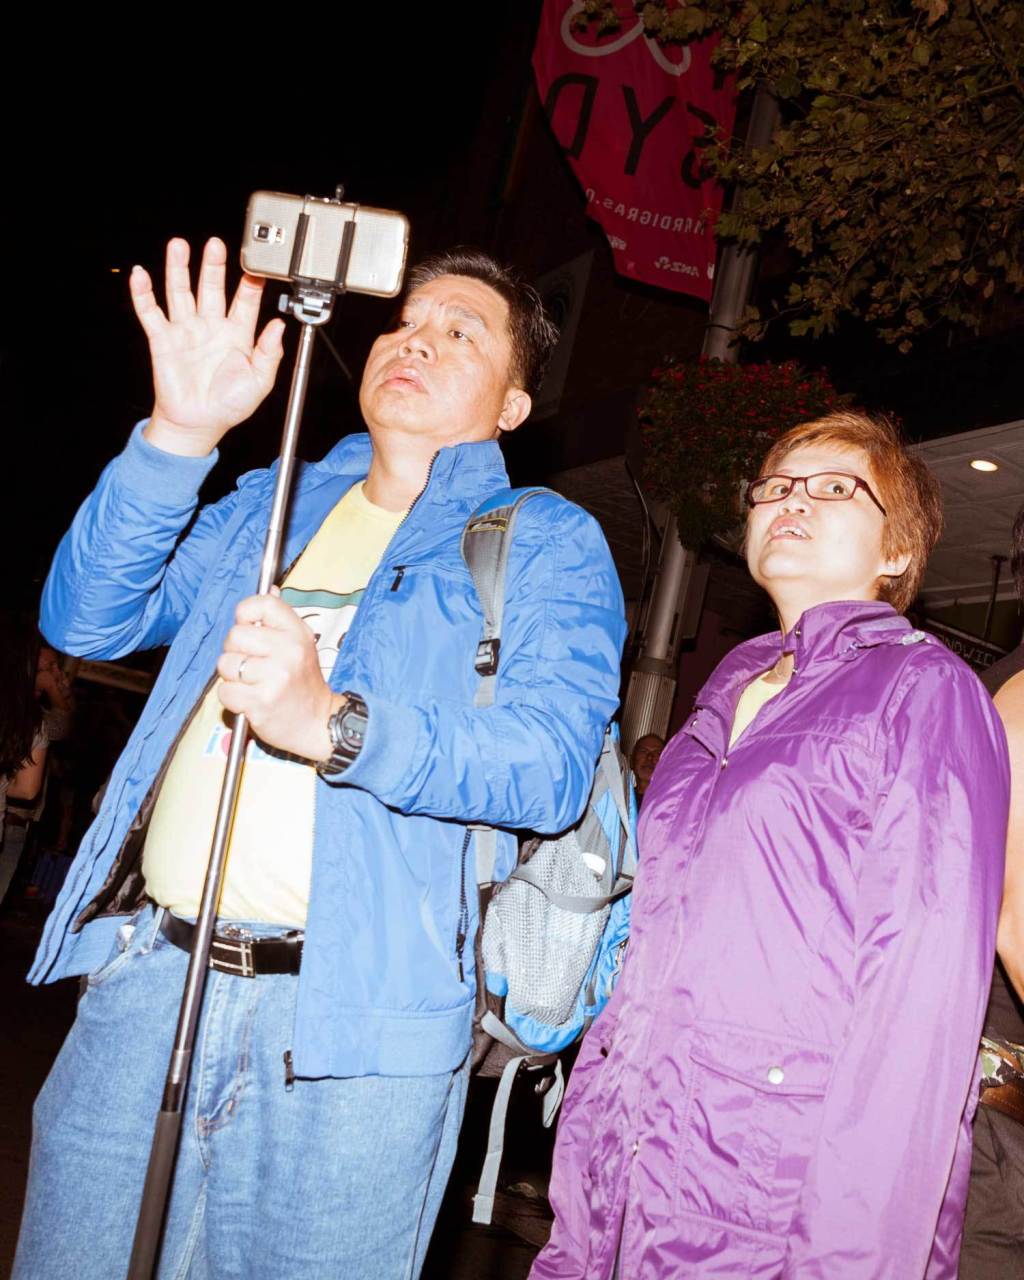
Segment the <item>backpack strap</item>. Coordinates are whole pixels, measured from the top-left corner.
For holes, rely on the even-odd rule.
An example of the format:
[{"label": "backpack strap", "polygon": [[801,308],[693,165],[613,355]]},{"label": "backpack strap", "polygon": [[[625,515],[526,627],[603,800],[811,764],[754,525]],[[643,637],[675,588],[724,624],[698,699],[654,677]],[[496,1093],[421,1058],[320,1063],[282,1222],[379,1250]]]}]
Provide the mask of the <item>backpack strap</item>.
[{"label": "backpack strap", "polygon": [[[599,894],[584,896],[571,896],[555,892],[537,878],[528,858],[512,872],[510,878],[520,880],[539,890],[554,905],[568,912],[586,914],[603,909],[623,896],[631,890],[636,871],[637,861],[633,832],[623,774],[623,764],[611,726],[606,733],[599,762],[591,804],[578,828],[580,843],[587,850],[604,858],[605,868]],[[618,832],[612,841],[594,809],[599,786],[603,788],[600,794],[610,796],[618,821]]]},{"label": "backpack strap", "polygon": [[635,876],[637,867],[637,852],[635,842],[635,813],[631,813],[626,791],[624,773],[625,764],[608,729],[600,760],[600,767],[620,820],[623,842],[618,868],[618,875],[632,880]]},{"label": "backpack strap", "polygon": [[559,1055],[539,1053],[528,1048],[492,1013],[486,1013],[482,1023],[483,1029],[517,1053],[507,1063],[503,1071],[492,1110],[488,1136],[488,1148],[477,1192],[474,1197],[472,1219],[474,1223],[489,1224],[492,1220],[498,1177],[503,1154],[507,1113],[512,1087],[520,1069],[533,1070],[553,1066],[553,1082],[543,1095],[542,1118],[545,1127],[551,1128],[565,1092],[565,1082]]},{"label": "backpack strap", "polygon": [[[494,705],[506,592],[507,566],[515,524],[520,508],[532,498],[552,491],[540,488],[499,490],[477,508],[464,527],[460,546],[463,558],[471,574],[484,617],[484,624],[474,666],[480,678],[474,700],[477,709]],[[496,831],[485,824],[473,824],[477,884],[493,882],[497,847]]]},{"label": "backpack strap", "polygon": [[539,890],[555,906],[565,911],[575,914],[589,914],[603,909],[629,892],[632,887],[632,878],[621,877],[617,880],[610,893],[597,896],[573,896],[555,892],[538,882],[530,871],[528,863],[512,872],[509,878],[524,882]]}]

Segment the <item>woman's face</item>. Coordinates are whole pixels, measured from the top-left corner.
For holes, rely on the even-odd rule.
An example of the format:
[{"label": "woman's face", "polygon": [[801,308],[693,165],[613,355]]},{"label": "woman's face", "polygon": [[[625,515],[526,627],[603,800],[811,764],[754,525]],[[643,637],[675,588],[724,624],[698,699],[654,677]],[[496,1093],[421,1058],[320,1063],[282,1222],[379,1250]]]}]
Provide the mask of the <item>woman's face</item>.
[{"label": "woman's face", "polygon": [[[850,500],[839,501],[810,498],[803,483],[795,485],[786,498],[753,506],[748,513],[746,553],[751,576],[771,595],[787,632],[804,610],[818,604],[846,600],[871,600],[877,598],[880,577],[903,573],[909,562],[909,555],[889,561],[882,551],[885,516],[861,487]],[[866,454],[858,448],[826,444],[812,444],[793,449],[773,471],[780,475],[802,477],[824,472],[843,472],[857,476],[869,484],[877,496],[879,491]]]}]

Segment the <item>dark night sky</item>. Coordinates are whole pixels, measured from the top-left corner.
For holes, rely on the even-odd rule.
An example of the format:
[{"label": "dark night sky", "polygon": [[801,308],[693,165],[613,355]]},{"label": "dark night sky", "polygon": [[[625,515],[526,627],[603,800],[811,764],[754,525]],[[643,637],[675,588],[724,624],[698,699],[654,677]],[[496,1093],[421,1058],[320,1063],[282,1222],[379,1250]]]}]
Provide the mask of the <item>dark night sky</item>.
[{"label": "dark night sky", "polygon": [[[403,210],[413,222],[411,258],[471,236],[485,242],[502,162],[479,156],[481,114],[495,105],[487,90],[498,80],[508,119],[483,132],[489,146],[508,144],[529,76],[529,53],[541,0],[497,0],[489,4],[345,6],[343,21],[302,10],[254,14],[228,37],[198,27],[141,37],[93,15],[20,44],[10,59],[23,65],[23,83],[12,73],[4,83],[6,199],[2,207],[4,286],[0,340],[0,410],[5,432],[0,534],[13,553],[7,576],[9,596],[32,607],[55,543],[101,468],[152,404],[146,347],[128,303],[127,272],[134,261],[159,270],[167,237],[184,234],[197,248],[210,233],[223,236],[235,254],[247,196],[258,188],[327,195],[343,180],[352,199]],[[1014,331],[948,351],[936,341],[904,359],[852,324],[828,342],[791,341],[782,329],[746,359],[795,357],[831,369],[836,383],[869,406],[895,409],[918,437],[1022,416]],[[316,359],[300,452],[313,458],[358,424],[353,390],[323,348]],[[270,461],[277,448],[288,374],[287,360],[277,390],[255,419],[229,437],[204,497],[218,496],[241,470]],[[337,309],[330,333],[357,378],[368,343],[386,319],[391,304],[351,297]]]},{"label": "dark night sky", "polygon": [[[450,175],[465,163],[477,130],[485,92],[513,33],[519,50],[534,5],[440,7],[441,16],[409,17],[404,5],[361,18],[346,11],[343,36],[302,26],[299,36],[317,42],[315,69],[283,55],[275,62],[266,28],[260,60],[217,48],[207,57],[192,41],[186,65],[153,67],[138,53],[80,60],[71,39],[49,59],[47,123],[8,134],[4,241],[7,251],[0,361],[0,402],[5,430],[3,533],[17,554],[7,581],[29,605],[56,541],[105,461],[118,450],[133,422],[148,411],[151,395],[145,346],[128,302],[127,273],[134,261],[159,269],[167,237],[184,234],[197,247],[209,234],[220,234],[235,255],[247,196],[258,188],[327,195],[345,181],[349,198],[406,212],[413,223],[412,256],[449,242]],[[303,453],[313,457],[353,424],[353,393],[323,348],[317,354]],[[276,453],[286,375],[270,404],[226,450],[211,487],[223,489],[240,468],[268,461]],[[330,334],[357,376],[369,341],[391,305],[353,296],[337,310]],[[22,89],[6,86],[7,118],[36,119]],[[460,14],[474,11],[469,53]]]}]

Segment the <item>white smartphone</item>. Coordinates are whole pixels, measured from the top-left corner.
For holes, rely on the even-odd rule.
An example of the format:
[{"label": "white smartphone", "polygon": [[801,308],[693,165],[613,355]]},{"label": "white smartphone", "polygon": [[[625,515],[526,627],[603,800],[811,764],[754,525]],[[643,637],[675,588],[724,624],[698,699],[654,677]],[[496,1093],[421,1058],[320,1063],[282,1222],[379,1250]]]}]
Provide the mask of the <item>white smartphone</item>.
[{"label": "white smartphone", "polygon": [[386,297],[396,296],[402,287],[410,227],[407,218],[399,213],[327,198],[307,197],[268,191],[257,191],[249,198],[241,252],[242,267],[248,273],[273,279],[310,281],[325,287]]}]

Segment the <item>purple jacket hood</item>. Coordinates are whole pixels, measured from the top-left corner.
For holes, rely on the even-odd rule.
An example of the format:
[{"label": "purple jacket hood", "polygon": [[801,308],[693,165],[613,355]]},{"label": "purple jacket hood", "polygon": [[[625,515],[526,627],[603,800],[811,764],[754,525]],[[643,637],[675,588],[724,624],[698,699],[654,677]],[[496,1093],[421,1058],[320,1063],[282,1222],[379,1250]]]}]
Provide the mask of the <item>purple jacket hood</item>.
[{"label": "purple jacket hood", "polygon": [[1009,783],[1005,738],[987,694],[964,663],[882,603],[835,603],[805,612],[787,640],[796,673],[729,748],[729,735],[739,694],[781,652],[778,633],[743,643],[724,660],[699,695],[694,712],[663,753],[644,803],[629,955],[618,990],[582,1046],[561,1119],[552,1189],[556,1220],[551,1240],[534,1265],[534,1280],[610,1277],[617,1256],[623,1280],[732,1276],[818,1280],[954,1280],[969,1167],[978,1042],[992,967],[1002,881]]}]

